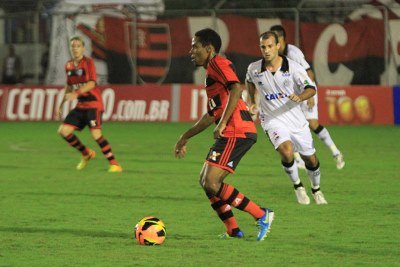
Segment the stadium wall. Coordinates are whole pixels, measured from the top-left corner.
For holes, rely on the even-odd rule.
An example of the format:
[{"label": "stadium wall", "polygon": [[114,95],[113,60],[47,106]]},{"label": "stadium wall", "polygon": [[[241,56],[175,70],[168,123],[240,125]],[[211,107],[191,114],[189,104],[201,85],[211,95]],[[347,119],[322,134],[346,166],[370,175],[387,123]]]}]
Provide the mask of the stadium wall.
[{"label": "stadium wall", "polygon": [[394,114],[395,120],[394,118],[394,122],[397,126],[398,125],[400,124],[400,86],[395,86],[393,89],[393,98]]},{"label": "stadium wall", "polygon": [[[207,95],[202,85],[190,84],[170,84],[166,85],[144,85],[140,86],[128,85],[110,85],[100,86],[105,107],[103,117],[104,121],[135,122],[185,122],[196,121],[207,111]],[[319,119],[322,124],[329,125],[362,125],[366,124],[379,125],[389,125],[400,124],[400,87],[378,86],[322,86],[318,87]],[[55,121],[57,109],[63,99],[63,88],[59,86],[39,86],[19,85],[17,86],[0,86],[0,121]],[[76,102],[66,102],[63,107],[64,116],[75,106]]]}]

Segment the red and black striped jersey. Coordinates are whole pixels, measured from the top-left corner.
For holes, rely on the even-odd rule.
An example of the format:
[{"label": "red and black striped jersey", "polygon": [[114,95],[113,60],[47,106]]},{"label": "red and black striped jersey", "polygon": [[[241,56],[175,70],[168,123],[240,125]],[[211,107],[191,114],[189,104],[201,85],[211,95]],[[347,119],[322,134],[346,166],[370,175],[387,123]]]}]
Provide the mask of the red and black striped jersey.
[{"label": "red and black striped jersey", "polygon": [[[67,84],[74,90],[76,90],[83,85],[90,81],[96,82],[96,70],[95,65],[93,59],[84,56],[80,61],[76,67],[72,59],[68,61],[65,65],[65,69],[67,76]],[[88,92],[81,94],[78,98],[78,103],[76,107],[85,109],[92,108],[96,108],[102,111],[104,110],[100,89],[96,86]]]},{"label": "red and black striped jersey", "polygon": [[[235,72],[232,62],[227,59],[217,55],[209,61],[206,72],[206,79],[205,84],[208,101],[208,113],[215,118],[215,122],[218,123],[228,102],[229,96],[229,86],[233,83],[239,83],[239,80]],[[248,105],[240,98],[231,116],[223,133],[224,137],[237,137],[244,138],[255,135],[257,131],[254,123],[249,112]]]}]

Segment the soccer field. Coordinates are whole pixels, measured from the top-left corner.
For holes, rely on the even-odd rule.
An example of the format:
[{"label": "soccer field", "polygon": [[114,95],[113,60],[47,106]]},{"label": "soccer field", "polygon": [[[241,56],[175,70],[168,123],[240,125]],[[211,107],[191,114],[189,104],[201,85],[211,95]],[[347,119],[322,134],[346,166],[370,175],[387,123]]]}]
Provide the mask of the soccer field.
[{"label": "soccer field", "polygon": [[[321,185],[329,205],[318,206],[313,202],[307,206],[297,204],[291,183],[282,169],[278,155],[260,130],[258,142],[241,161],[234,175],[225,180],[236,187],[255,202],[274,210],[276,217],[270,233],[264,242],[256,242],[257,230],[250,215],[239,211],[234,211],[245,235],[245,239],[217,239],[225,228],[213,211],[198,182],[199,172],[212,141],[212,128],[189,140],[187,157],[178,161],[173,156],[173,147],[179,135],[192,124],[180,123],[105,123],[104,134],[111,143],[116,156],[125,170],[121,173],[107,173],[107,162],[86,130],[79,135],[82,141],[97,152],[97,156],[82,172],[74,169],[81,156],[56,134],[58,123],[12,123],[0,122],[0,266],[388,266],[400,266],[400,211],[399,197],[400,181],[400,128],[391,126],[335,126],[327,127],[346,160],[345,169],[338,171],[329,150],[314,136],[322,171]],[[134,225],[143,217],[150,215],[163,219],[167,228],[167,238],[163,245],[152,247],[139,246],[133,238]],[[309,192],[309,182],[305,172],[300,171],[303,182]]]}]

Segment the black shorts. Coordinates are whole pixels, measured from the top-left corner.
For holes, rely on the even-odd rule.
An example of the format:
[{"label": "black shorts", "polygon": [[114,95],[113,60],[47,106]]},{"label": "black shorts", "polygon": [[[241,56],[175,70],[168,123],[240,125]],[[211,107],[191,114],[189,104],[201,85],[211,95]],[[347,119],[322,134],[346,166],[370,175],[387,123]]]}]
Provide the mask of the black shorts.
[{"label": "black shorts", "polygon": [[100,129],[102,125],[102,113],[104,112],[97,110],[99,109],[80,109],[76,108],[72,110],[71,110],[65,119],[63,123],[66,124],[74,126],[75,129],[81,130],[85,128],[85,126],[87,126],[92,129]]},{"label": "black shorts", "polygon": [[241,159],[245,154],[256,142],[256,136],[251,138],[221,138],[217,139],[213,146],[211,147],[209,152],[206,158],[206,162],[211,165],[216,166],[225,170],[229,171],[230,173],[234,173],[234,171]]}]

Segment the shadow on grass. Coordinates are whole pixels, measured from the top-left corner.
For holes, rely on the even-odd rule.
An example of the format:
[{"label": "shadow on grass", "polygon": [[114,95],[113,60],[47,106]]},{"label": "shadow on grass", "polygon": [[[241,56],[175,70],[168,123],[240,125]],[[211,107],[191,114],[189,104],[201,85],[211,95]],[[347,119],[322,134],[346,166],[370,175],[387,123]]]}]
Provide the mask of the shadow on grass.
[{"label": "shadow on grass", "polygon": [[58,229],[46,228],[24,227],[0,227],[0,232],[24,233],[31,234],[29,233],[34,233],[57,234],[69,234],[77,236],[95,237],[102,238],[121,238],[125,239],[130,238],[129,233],[117,233],[102,231],[87,230],[77,229],[63,229],[65,228]]},{"label": "shadow on grass", "polygon": [[187,201],[198,202],[199,200],[196,196],[192,197],[173,196],[169,196],[151,195],[142,195],[132,196],[122,195],[100,194],[77,193],[65,193],[43,192],[24,192],[22,193],[16,193],[19,194],[25,195],[48,196],[54,196],[61,197],[59,196],[72,197],[91,197],[98,198],[119,199],[123,199],[146,200],[150,200],[148,199],[154,200],[177,201],[181,202],[183,201]]}]

